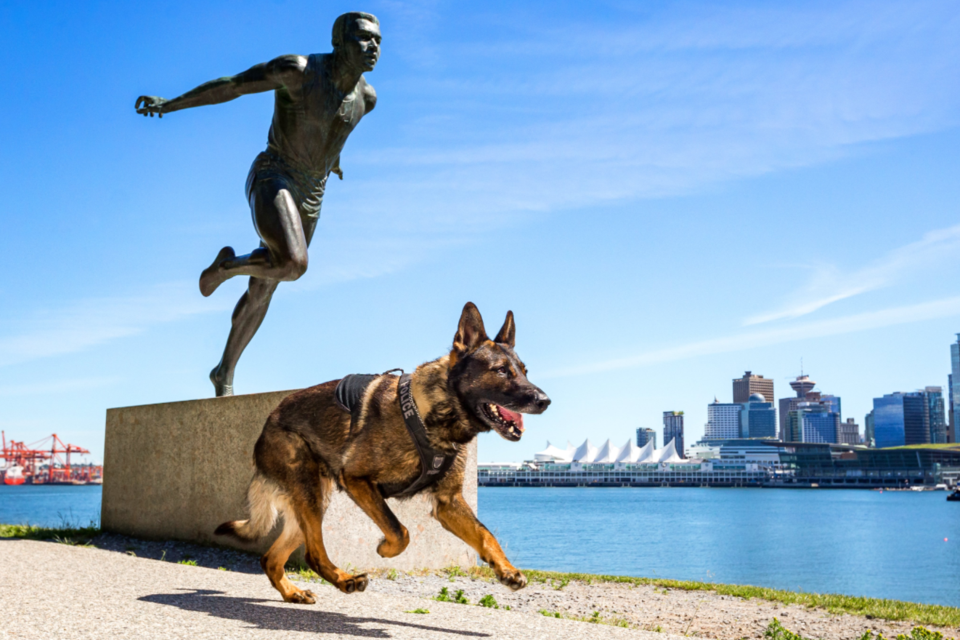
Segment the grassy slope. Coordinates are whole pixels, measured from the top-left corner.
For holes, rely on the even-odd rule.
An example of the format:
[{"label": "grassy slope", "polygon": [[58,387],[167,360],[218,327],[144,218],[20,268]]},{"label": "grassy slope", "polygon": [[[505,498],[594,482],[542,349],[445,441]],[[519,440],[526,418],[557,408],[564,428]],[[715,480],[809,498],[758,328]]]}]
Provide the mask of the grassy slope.
[{"label": "grassy slope", "polygon": [[[747,599],[755,598],[764,600],[824,609],[832,613],[839,613],[947,627],[960,627],[960,608],[840,595],[793,592],[761,587],[663,579],[523,570],[530,581],[565,584],[574,581],[586,583],[610,583],[653,586],[671,589],[700,590]],[[96,527],[76,528],[44,528],[21,525],[0,525],[0,538],[14,538],[55,541],[70,544],[86,544],[101,531]],[[489,567],[476,567],[465,573],[459,567],[448,570],[447,574],[491,579],[496,577]]]}]

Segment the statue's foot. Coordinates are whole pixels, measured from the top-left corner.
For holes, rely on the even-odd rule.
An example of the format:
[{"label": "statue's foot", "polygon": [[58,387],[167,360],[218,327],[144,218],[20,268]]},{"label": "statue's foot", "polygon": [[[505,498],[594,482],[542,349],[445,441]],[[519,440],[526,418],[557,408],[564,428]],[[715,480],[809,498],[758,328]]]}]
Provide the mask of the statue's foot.
[{"label": "statue's foot", "polygon": [[202,272],[199,282],[199,286],[201,293],[204,297],[208,297],[228,278],[225,276],[221,266],[224,261],[234,259],[236,256],[234,250],[230,247],[224,247],[220,251],[211,265]]},{"label": "statue's foot", "polygon": [[232,384],[228,384],[221,379],[219,371],[220,371],[220,364],[210,372],[210,379],[215,388],[215,393],[216,397],[233,396],[234,394]]}]

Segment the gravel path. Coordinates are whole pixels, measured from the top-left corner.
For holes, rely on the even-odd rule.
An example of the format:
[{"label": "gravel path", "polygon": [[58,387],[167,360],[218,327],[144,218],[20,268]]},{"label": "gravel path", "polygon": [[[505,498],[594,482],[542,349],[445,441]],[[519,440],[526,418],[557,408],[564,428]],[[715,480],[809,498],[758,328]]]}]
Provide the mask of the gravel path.
[{"label": "gravel path", "polygon": [[[821,610],[697,591],[604,583],[533,583],[514,593],[492,580],[427,573],[418,576],[385,571],[372,578],[366,593],[346,596],[326,584],[303,584],[321,596],[318,604],[308,607],[284,604],[269,584],[254,556],[230,550],[173,542],[152,542],[101,533],[91,541],[97,549],[40,541],[0,540],[0,638],[98,638],[115,636],[134,638],[255,638],[302,633],[330,637],[449,638],[453,636],[504,638],[626,638],[667,640],[685,635],[722,640],[758,639],[775,616],[789,629],[811,639],[848,640],[860,638],[868,629],[892,639],[916,625],[847,615],[834,615]],[[445,588],[452,597],[459,589],[472,605],[489,595],[496,600],[500,610],[430,600]],[[960,638],[960,629],[939,629],[948,638]],[[421,607],[430,610],[428,615],[405,613]],[[593,625],[578,620],[596,618],[607,624]],[[179,561],[197,562],[197,566],[181,565]],[[541,614],[561,614],[561,620]]]},{"label": "gravel path", "polygon": [[[346,595],[327,585],[312,585],[320,600],[313,606],[283,604],[264,576],[152,560],[100,549],[45,542],[4,539],[0,543],[0,638],[68,638],[72,640],[115,638],[201,639],[308,638],[393,638],[418,639],[485,638],[500,639],[549,638],[553,640],[591,638],[634,638],[640,640],[667,640],[670,636],[523,613],[424,600],[414,595],[392,595],[380,592]],[[430,614],[405,613],[418,608],[429,608]]]}]

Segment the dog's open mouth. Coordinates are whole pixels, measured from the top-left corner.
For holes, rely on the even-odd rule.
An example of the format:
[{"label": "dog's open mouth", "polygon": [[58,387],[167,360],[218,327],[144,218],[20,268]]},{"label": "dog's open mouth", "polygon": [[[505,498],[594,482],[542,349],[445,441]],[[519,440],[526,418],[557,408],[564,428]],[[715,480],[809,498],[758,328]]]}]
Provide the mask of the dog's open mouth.
[{"label": "dog's open mouth", "polygon": [[519,441],[524,430],[523,423],[523,419],[521,414],[511,411],[499,405],[491,403],[481,403],[480,409],[484,416],[497,432],[504,438],[510,441]]}]

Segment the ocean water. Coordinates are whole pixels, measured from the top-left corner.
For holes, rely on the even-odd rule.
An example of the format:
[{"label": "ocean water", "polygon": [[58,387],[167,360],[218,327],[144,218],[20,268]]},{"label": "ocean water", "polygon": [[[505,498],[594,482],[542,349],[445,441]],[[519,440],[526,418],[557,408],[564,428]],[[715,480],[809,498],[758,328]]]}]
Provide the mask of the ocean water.
[{"label": "ocean water", "polygon": [[549,570],[684,579],[763,586],[798,591],[869,596],[960,607],[960,503],[946,501],[946,492],[881,492],[865,490],[825,490],[682,488],[480,488],[479,518],[498,538],[515,566]]},{"label": "ocean water", "polygon": [[[724,489],[714,488],[479,488],[479,518],[498,538],[510,560],[520,568],[683,579],[755,585],[799,591],[869,596],[960,607],[960,503],[945,502],[946,492],[883,492],[855,490]],[[101,490],[100,486],[0,486],[0,522],[55,526],[65,523],[84,526],[99,521]]]},{"label": "ocean water", "polygon": [[65,525],[76,527],[84,527],[93,524],[99,526],[102,489],[101,485],[29,485],[11,486],[0,484],[0,524],[29,524],[47,527],[55,527]]}]

